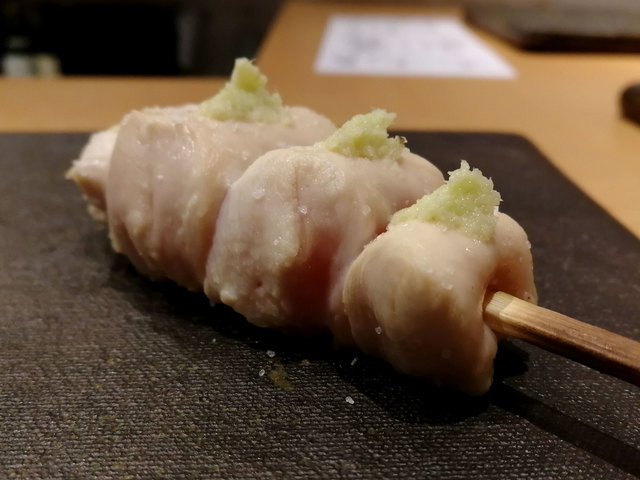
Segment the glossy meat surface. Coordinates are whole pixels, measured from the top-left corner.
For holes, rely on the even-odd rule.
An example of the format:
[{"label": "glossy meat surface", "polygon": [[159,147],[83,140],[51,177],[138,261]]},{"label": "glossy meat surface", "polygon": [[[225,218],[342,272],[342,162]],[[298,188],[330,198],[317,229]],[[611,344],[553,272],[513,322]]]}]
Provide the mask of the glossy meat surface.
[{"label": "glossy meat surface", "polygon": [[90,214],[97,220],[106,222],[106,208],[105,189],[111,157],[120,126],[115,126],[108,129],[101,131],[92,134],[77,160],[75,160],[67,173],[67,177],[74,181],[81,189],[88,202]]},{"label": "glossy meat surface", "polygon": [[123,120],[111,159],[106,190],[110,236],[115,250],[126,255],[141,272],[152,278],[168,278],[193,290],[201,290],[205,274],[206,260],[213,240],[218,212],[228,189],[254,160],[267,151],[284,146],[313,143],[326,137],[336,127],[327,119],[303,107],[287,107],[293,119],[291,124],[256,124],[243,122],[214,120],[189,110],[152,109],[133,112]]},{"label": "glossy meat surface", "polygon": [[218,299],[244,315],[252,322],[263,326],[290,327],[300,330],[329,328],[335,317],[342,317],[342,284],[345,271],[367,243],[384,230],[392,214],[442,184],[444,180],[440,171],[424,159],[406,150],[397,160],[353,158],[327,151],[322,145],[273,151],[258,159],[230,189],[218,221],[218,230],[208,264],[205,291],[210,298]]},{"label": "glossy meat surface", "polygon": [[513,219],[499,213],[494,240],[487,243],[469,238],[457,230],[447,229],[438,224],[414,221],[392,226],[364,249],[348,272],[344,290],[344,298],[351,340],[360,350],[386,359],[400,372],[424,377],[472,394],[484,393],[491,384],[497,344],[496,336],[483,322],[483,301],[487,290],[500,290],[531,302],[536,301],[532,259],[526,234]]}]

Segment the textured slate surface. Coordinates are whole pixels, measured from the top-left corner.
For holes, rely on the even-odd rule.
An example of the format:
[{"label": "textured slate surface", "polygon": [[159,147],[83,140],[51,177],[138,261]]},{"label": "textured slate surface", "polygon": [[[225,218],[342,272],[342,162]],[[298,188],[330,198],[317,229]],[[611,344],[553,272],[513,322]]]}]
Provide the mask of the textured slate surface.
[{"label": "textured slate surface", "polygon": [[[383,363],[350,352],[334,350],[328,338],[309,339],[290,337],[254,328],[224,307],[210,308],[205,298],[174,286],[146,281],[110,250],[104,229],[90,220],[77,190],[62,174],[87,137],[82,134],[10,134],[0,138],[0,477],[31,479],[120,478],[356,478],[630,478],[640,475],[640,388],[519,342],[504,342],[497,360],[498,379],[489,394],[473,399],[397,375]],[[503,210],[517,218],[530,233],[542,305],[640,340],[640,242],[566,181],[525,138],[510,135],[408,132],[409,146],[444,169],[453,169],[463,157],[492,177],[504,197]]]}]

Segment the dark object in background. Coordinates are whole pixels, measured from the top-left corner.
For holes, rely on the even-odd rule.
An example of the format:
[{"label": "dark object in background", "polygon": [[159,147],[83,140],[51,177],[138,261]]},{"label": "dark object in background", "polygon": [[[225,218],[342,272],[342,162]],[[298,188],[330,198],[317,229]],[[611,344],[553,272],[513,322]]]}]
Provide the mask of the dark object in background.
[{"label": "dark object in background", "polygon": [[639,124],[640,124],[640,83],[628,87],[622,92],[621,99],[621,103],[622,115],[626,118]]},{"label": "dark object in background", "polygon": [[140,75],[144,76],[199,75],[228,75],[236,58],[241,56],[254,57],[282,0],[44,0],[43,0],[0,0],[0,57],[10,56],[28,59],[43,52],[59,61],[61,73],[69,75]]},{"label": "dark object in background", "polygon": [[72,5],[45,5],[41,6],[42,24],[42,37],[47,38],[49,50],[54,52],[59,57],[62,68],[62,73],[70,75],[175,75],[179,73],[177,59],[177,32],[175,19],[177,12],[176,7],[145,4],[133,4],[95,3],[91,2]]},{"label": "dark object in background", "polygon": [[486,5],[471,6],[466,9],[466,17],[469,22],[478,26],[522,49],[540,51],[593,52],[614,52],[629,53],[640,52],[640,8],[611,8],[596,6],[587,7],[567,6],[550,3],[539,7],[525,6]]},{"label": "dark object in background", "polygon": [[[74,75],[174,75],[179,73],[177,58],[177,37],[176,18],[178,9],[174,6],[121,2],[73,2],[67,3],[52,1],[8,1],[2,4],[0,23],[0,38],[2,42],[3,73],[9,75],[39,75],[38,70],[30,67],[37,55],[47,54],[56,60],[60,67],[60,73]],[[4,62],[8,59],[23,59],[26,67],[16,73]]]}]

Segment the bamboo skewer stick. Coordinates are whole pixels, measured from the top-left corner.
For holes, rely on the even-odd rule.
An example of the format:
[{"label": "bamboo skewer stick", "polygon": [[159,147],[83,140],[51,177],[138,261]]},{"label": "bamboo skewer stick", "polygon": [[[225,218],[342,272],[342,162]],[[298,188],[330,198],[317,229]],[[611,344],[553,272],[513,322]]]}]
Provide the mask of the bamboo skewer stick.
[{"label": "bamboo skewer stick", "polygon": [[488,326],[497,333],[523,340],[547,350],[564,356],[588,366],[640,386],[640,342],[636,341],[519,299],[503,292],[492,292],[485,297],[484,318]]}]

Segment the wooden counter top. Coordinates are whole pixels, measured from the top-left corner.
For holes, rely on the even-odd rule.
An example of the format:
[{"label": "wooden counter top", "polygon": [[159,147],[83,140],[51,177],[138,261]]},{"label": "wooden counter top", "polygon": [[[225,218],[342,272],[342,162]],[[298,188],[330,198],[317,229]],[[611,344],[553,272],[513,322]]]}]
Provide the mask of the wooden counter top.
[{"label": "wooden counter top", "polygon": [[102,129],[118,122],[124,114],[133,109],[157,105],[163,106],[202,101],[216,93],[224,85],[225,79],[211,78],[99,78],[61,77],[57,78],[36,79],[22,78],[0,80],[0,132],[42,132],[93,131]]},{"label": "wooden counter top", "polygon": [[339,124],[354,114],[368,111],[373,107],[381,107],[398,113],[395,127],[405,129],[512,132],[527,136],[562,171],[621,222],[640,237],[640,127],[620,118],[618,103],[620,92],[629,84],[640,81],[640,55],[586,55],[525,53],[476,30],[479,37],[518,70],[515,80],[483,80],[471,79],[323,76],[314,74],[312,67],[327,19],[334,13],[381,13],[406,15],[429,14],[462,15],[458,9],[411,5],[365,4],[289,1],[283,8],[258,56],[260,66],[287,102],[305,104],[326,114]]}]

